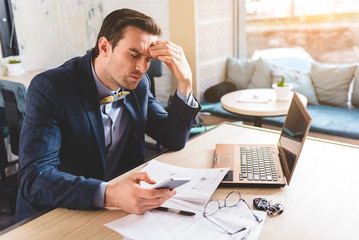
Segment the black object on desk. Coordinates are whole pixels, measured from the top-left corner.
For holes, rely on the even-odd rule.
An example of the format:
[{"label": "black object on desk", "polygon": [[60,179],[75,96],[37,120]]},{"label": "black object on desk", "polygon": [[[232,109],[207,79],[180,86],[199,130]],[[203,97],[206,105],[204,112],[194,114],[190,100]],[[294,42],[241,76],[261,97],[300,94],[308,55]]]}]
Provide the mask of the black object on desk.
[{"label": "black object on desk", "polygon": [[172,212],[183,215],[188,216],[194,216],[195,214],[196,213],[182,210],[180,210],[169,208],[163,207],[159,207],[154,209],[162,211]]}]

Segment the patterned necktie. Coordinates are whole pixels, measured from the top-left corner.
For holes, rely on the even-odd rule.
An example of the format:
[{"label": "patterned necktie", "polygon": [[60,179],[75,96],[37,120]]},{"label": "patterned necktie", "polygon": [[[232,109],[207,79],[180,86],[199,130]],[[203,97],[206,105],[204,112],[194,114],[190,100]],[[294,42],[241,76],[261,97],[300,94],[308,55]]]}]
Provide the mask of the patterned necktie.
[{"label": "patterned necktie", "polygon": [[129,94],[131,92],[126,91],[122,91],[122,92],[115,93],[112,95],[108,96],[104,98],[100,101],[100,105],[105,104],[119,100],[123,98]]}]

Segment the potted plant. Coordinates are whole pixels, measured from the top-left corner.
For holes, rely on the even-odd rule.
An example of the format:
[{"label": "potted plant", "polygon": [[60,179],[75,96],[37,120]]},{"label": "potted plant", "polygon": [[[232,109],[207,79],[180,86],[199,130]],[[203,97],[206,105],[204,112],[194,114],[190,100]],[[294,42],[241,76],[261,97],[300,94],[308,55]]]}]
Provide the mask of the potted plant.
[{"label": "potted plant", "polygon": [[272,86],[275,92],[277,100],[288,100],[288,99],[290,96],[291,91],[293,87],[293,85],[291,84],[287,84],[285,83],[285,79],[282,75],[281,79],[278,79],[276,84],[275,82]]},{"label": "potted plant", "polygon": [[7,74],[10,76],[15,76],[20,75],[24,73],[24,70],[23,65],[20,59],[9,59],[6,65],[7,69]]}]

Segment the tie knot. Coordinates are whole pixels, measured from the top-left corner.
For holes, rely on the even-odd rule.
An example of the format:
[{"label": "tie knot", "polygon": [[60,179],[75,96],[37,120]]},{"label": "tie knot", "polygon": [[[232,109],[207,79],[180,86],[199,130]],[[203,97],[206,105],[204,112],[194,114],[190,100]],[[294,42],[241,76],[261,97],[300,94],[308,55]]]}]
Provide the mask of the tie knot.
[{"label": "tie knot", "polygon": [[127,91],[123,91],[121,92],[115,93],[112,95],[105,97],[100,101],[100,105],[105,104],[112,102],[117,101],[122,99],[130,93]]}]

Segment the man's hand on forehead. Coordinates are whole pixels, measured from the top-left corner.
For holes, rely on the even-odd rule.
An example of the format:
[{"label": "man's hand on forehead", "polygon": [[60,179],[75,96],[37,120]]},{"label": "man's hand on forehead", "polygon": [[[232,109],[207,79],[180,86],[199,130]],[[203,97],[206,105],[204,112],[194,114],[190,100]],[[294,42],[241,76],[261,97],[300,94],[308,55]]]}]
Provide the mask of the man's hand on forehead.
[{"label": "man's hand on forehead", "polygon": [[153,47],[157,41],[153,41],[153,43],[152,41],[147,49],[147,53],[150,55],[148,56],[152,56],[150,52],[151,47]]},{"label": "man's hand on forehead", "polygon": [[178,54],[181,48],[178,46],[169,41],[163,40],[158,40],[151,43],[149,48],[148,50],[151,56],[155,57],[162,61],[166,62],[166,59],[161,56],[172,57],[178,57]]},{"label": "man's hand on forehead", "polygon": [[169,68],[174,75],[175,75],[179,82],[178,89],[183,94],[187,95],[191,92],[192,88],[192,74],[191,70],[184,53],[183,48],[167,40],[158,40],[153,42],[152,42],[148,50],[149,50],[150,55],[164,62]]}]

